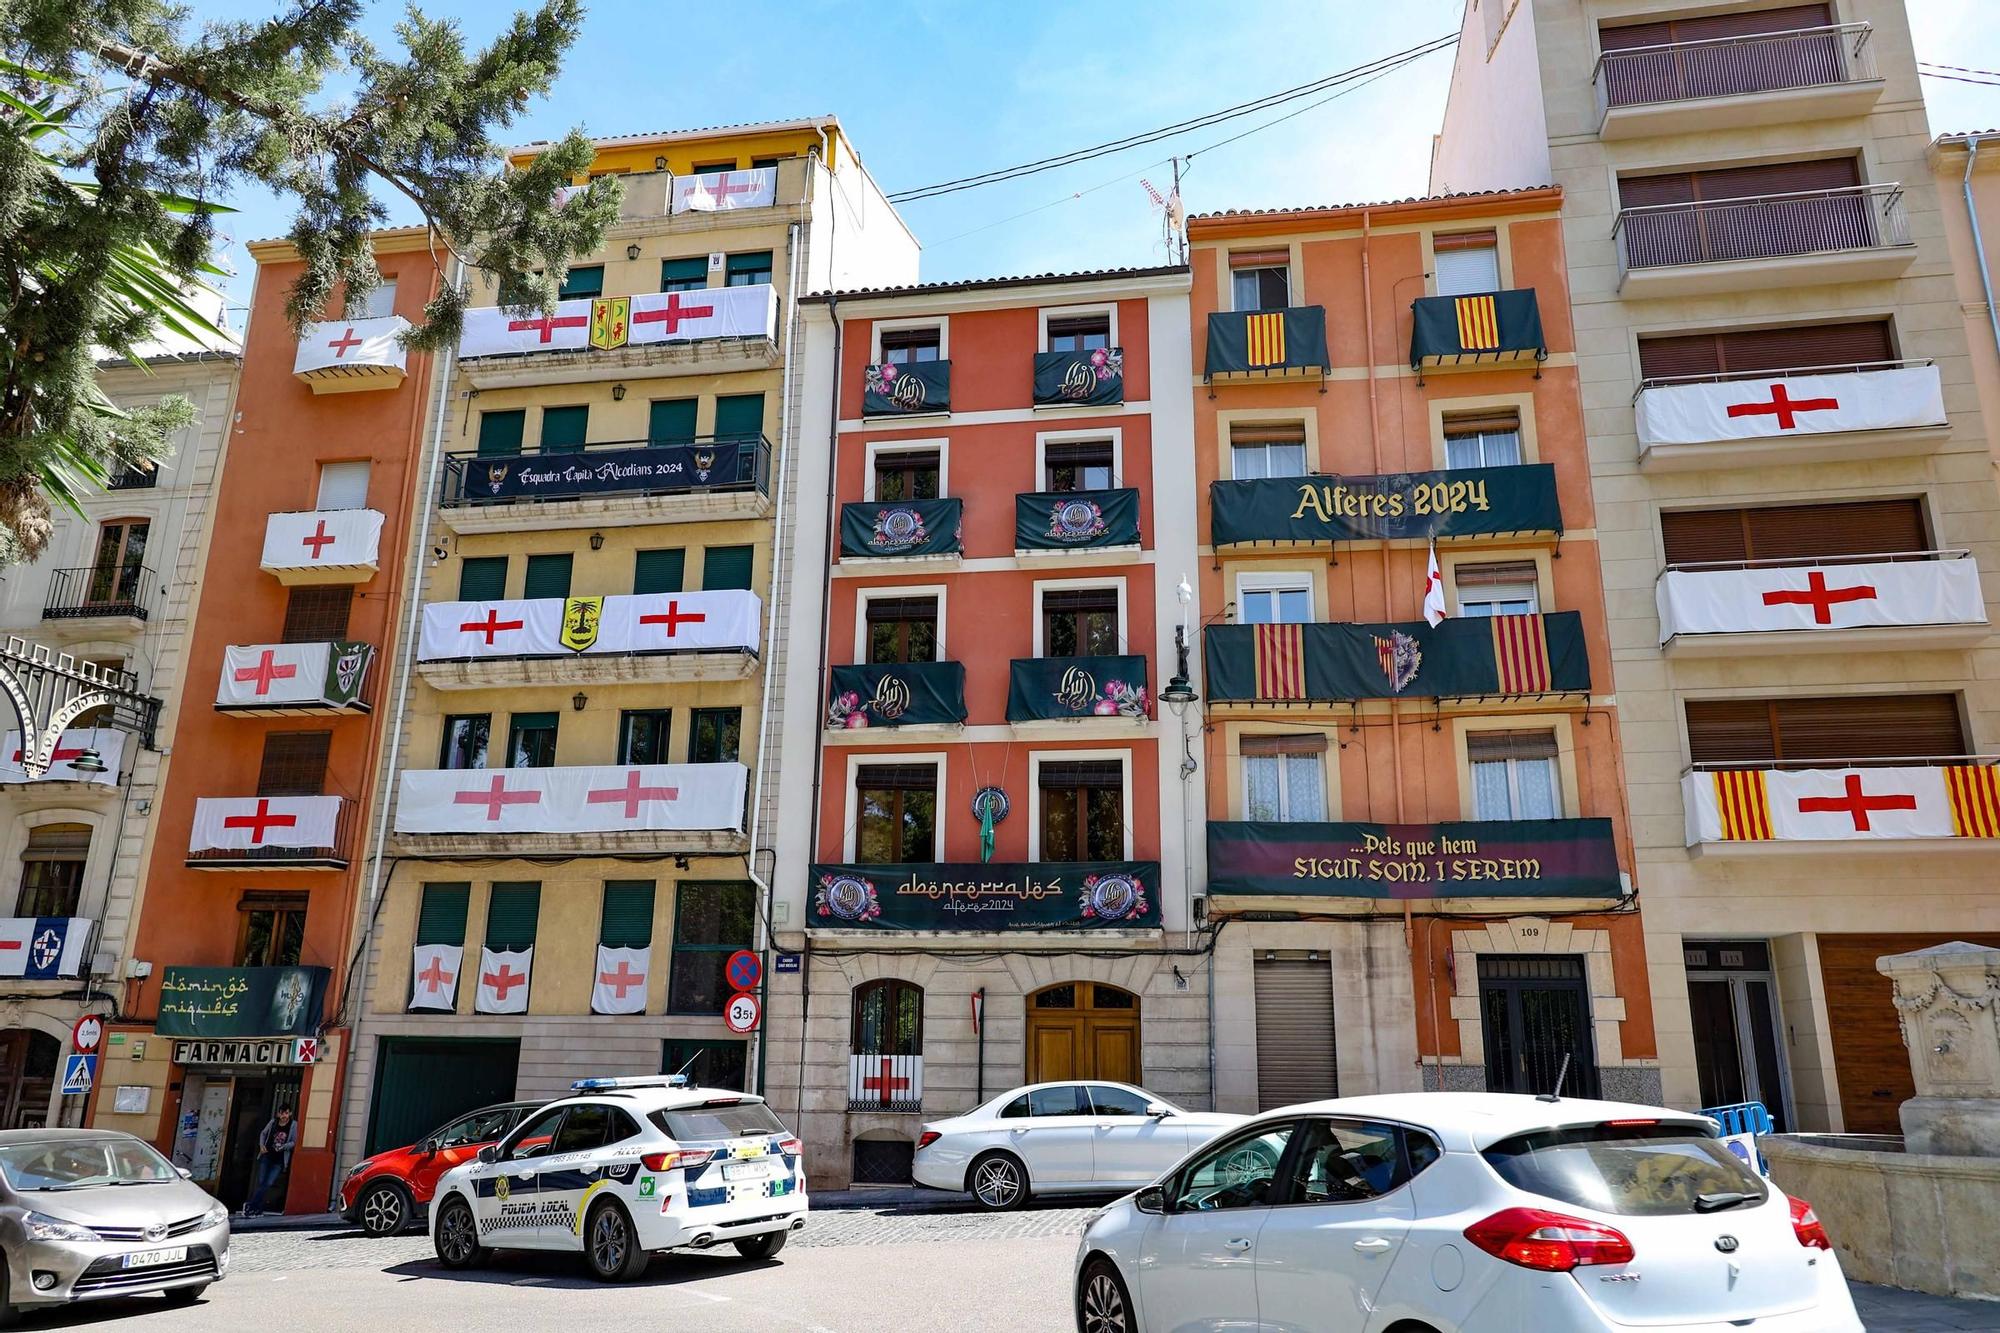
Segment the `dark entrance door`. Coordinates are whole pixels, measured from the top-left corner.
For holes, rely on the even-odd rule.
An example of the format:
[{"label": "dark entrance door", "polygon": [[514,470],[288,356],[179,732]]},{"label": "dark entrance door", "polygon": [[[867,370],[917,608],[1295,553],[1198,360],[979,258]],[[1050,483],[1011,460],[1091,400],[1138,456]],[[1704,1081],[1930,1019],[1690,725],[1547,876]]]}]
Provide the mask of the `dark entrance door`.
[{"label": "dark entrance door", "polygon": [[61,1062],[61,1043],[54,1037],[33,1030],[14,1029],[0,1032],[0,1129],[41,1128],[46,1127],[58,1066]]},{"label": "dark entrance door", "polygon": [[458,1039],[383,1037],[379,1043],[366,1152],[371,1154],[413,1143],[458,1115],[490,1104],[515,1100],[520,1045],[518,1039]]},{"label": "dark entrance door", "polygon": [[1505,955],[1479,957],[1478,966],[1486,1060],[1486,1077],[1488,1090],[1540,1094],[1556,1091],[1559,1077],[1563,1095],[1582,1097],[1599,1096],[1599,1081],[1589,1018],[1583,959],[1576,955]]},{"label": "dark entrance door", "polygon": [[1766,1106],[1779,1133],[1792,1128],[1779,1037],[1778,1001],[1766,941],[1688,941],[1684,942],[1696,1060],[1702,1107],[1714,1107],[1758,1100]]},{"label": "dark entrance door", "polygon": [[[235,1072],[217,1197],[234,1212],[246,1203],[255,1180],[255,1167],[260,1133],[280,1105],[292,1106],[295,1124],[298,1120],[303,1073],[300,1069],[250,1068]],[[285,1177],[268,1193],[263,1206],[270,1211],[283,1211],[289,1178]]]}]

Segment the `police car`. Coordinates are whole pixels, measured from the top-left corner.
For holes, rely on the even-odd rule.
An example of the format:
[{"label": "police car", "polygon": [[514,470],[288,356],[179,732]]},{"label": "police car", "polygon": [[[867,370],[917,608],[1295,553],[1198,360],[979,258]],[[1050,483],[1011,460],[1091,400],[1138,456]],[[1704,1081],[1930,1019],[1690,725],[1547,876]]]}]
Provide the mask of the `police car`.
[{"label": "police car", "polygon": [[786,1130],[761,1098],[737,1092],[688,1086],[683,1075],[579,1080],[571,1093],[525,1119],[511,1134],[443,1176],[431,1203],[430,1230],[438,1257],[447,1268],[464,1269],[484,1263],[495,1249],[579,1251],[599,1280],[618,1281],[638,1276],[652,1252],[732,1243],[746,1259],[775,1256],[792,1232],[804,1227],[808,1210],[800,1141]]}]

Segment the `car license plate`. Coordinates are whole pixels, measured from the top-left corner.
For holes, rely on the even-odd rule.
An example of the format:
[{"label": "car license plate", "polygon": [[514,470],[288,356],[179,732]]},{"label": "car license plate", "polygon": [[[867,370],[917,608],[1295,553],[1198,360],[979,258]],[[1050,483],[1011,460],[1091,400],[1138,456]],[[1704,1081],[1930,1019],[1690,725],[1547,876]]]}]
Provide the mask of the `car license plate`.
[{"label": "car license plate", "polygon": [[131,1269],[170,1265],[184,1262],[187,1255],[186,1247],[175,1248],[133,1253],[124,1256],[124,1268]]},{"label": "car license plate", "polygon": [[762,1180],[769,1178],[770,1173],[768,1165],[762,1162],[725,1163],[723,1170],[724,1180],[733,1182]]}]

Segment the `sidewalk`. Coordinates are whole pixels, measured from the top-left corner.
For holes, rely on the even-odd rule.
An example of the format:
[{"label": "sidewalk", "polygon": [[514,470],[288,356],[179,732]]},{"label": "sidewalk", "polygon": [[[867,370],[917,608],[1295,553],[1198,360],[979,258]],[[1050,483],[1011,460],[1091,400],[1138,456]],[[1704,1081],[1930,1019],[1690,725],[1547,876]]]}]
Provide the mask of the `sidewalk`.
[{"label": "sidewalk", "polygon": [[1856,1283],[1852,1287],[1858,1311],[1869,1333],[1959,1333],[1967,1329],[1989,1333],[2000,1329],[2000,1302],[1954,1299]]},{"label": "sidewalk", "polygon": [[[890,1186],[810,1193],[812,1208],[826,1210],[894,1208],[904,1212],[937,1210],[966,1211],[969,1206],[965,1196],[907,1187]],[[233,1235],[275,1231],[348,1228],[349,1224],[335,1212],[294,1214],[264,1214],[250,1219],[232,1213],[230,1222]]]}]

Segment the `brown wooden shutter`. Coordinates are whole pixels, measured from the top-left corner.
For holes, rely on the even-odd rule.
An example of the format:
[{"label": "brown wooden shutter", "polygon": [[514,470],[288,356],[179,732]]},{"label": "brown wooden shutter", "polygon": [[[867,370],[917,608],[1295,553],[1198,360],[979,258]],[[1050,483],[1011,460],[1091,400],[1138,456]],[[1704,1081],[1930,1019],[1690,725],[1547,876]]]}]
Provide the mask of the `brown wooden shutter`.
[{"label": "brown wooden shutter", "polygon": [[1453,573],[1453,584],[1460,589],[1480,587],[1506,586],[1523,584],[1536,585],[1538,576],[1537,567],[1532,560],[1457,565]]},{"label": "brown wooden shutter", "polygon": [[937,614],[937,599],[933,597],[873,598],[866,603],[865,622],[871,624],[910,621],[935,621]]},{"label": "brown wooden shutter", "polygon": [[1044,762],[1038,769],[1038,786],[1044,790],[1078,788],[1123,789],[1123,767],[1118,761],[1066,761],[1062,762]]},{"label": "brown wooden shutter", "polygon": [[322,794],[332,735],[330,731],[270,733],[265,737],[257,796],[309,796]]},{"label": "brown wooden shutter", "polygon": [[1887,319],[1770,329],[1732,330],[1722,332],[1640,339],[1641,375],[1646,378],[1864,365],[1895,360],[1893,333]]},{"label": "brown wooden shutter", "polygon": [[1328,749],[1327,741],[1324,735],[1286,735],[1280,736],[1259,735],[1240,737],[1239,753],[1244,756],[1273,756],[1289,754],[1322,754]]},{"label": "brown wooden shutter", "polygon": [[1861,696],[1843,695],[1799,699],[1691,700],[1685,704],[1691,761],[1695,763],[1824,762],[1835,760],[1946,757],[1967,753],[1956,696],[1945,694]]},{"label": "brown wooden shutter", "polygon": [[1472,733],[1467,736],[1468,760],[1475,762],[1514,759],[1544,759],[1556,757],[1559,751],[1553,732],[1508,731]]},{"label": "brown wooden shutter", "polygon": [[937,768],[933,764],[865,765],[857,770],[855,783],[857,790],[911,790],[934,791],[937,783]]},{"label": "brown wooden shutter", "polygon": [[1660,514],[1667,565],[1673,565],[1743,560],[1748,558],[1748,544],[1740,510],[1667,510]]},{"label": "brown wooden shutter", "polygon": [[1119,595],[1117,588],[1087,588],[1083,589],[1054,589],[1043,592],[1042,603],[1045,614],[1073,612],[1116,612]]},{"label": "brown wooden shutter", "polygon": [[1682,172],[1623,177],[1619,181],[1621,206],[1627,208],[1655,205],[1742,198],[1851,187],[1860,184],[1858,159],[1851,157],[1838,157],[1691,172]]},{"label": "brown wooden shutter", "polygon": [[1230,428],[1230,443],[1236,446],[1271,444],[1303,444],[1305,440],[1305,428],[1303,422],[1233,422]]},{"label": "brown wooden shutter", "polygon": [[1602,28],[1600,32],[1601,49],[1607,52],[1665,45],[1675,41],[1672,21],[1655,21]]},{"label": "brown wooden shutter", "polygon": [[1631,208],[1692,202],[1696,197],[1693,172],[1676,172],[1639,176],[1622,177],[1619,181],[1620,204],[1622,208]]},{"label": "brown wooden shutter", "polygon": [[1487,250],[1498,249],[1498,236],[1496,228],[1477,231],[1436,234],[1433,238],[1434,253],[1468,250]]},{"label": "brown wooden shutter", "polygon": [[1518,431],[1520,427],[1518,409],[1506,409],[1475,413],[1449,414],[1444,418],[1443,428],[1446,438],[1476,434]]},{"label": "brown wooden shutter", "polygon": [[1922,505],[1915,497],[1869,501],[1714,510],[1662,511],[1661,518],[1667,564],[1674,565],[1721,561],[1810,559],[1837,556],[1911,553],[1928,549]]},{"label": "brown wooden shutter", "polygon": [[1688,700],[1685,706],[1691,762],[1697,764],[1769,762],[1777,758],[1769,704],[1763,700]]},{"label": "brown wooden shutter", "polygon": [[329,642],[345,640],[348,633],[354,588],[350,585],[296,587],[290,588],[281,638],[283,643]]},{"label": "brown wooden shutter", "polygon": [[1233,269],[1243,268],[1288,267],[1290,259],[1289,249],[1276,249],[1241,251],[1231,251],[1228,256],[1229,267]]}]

